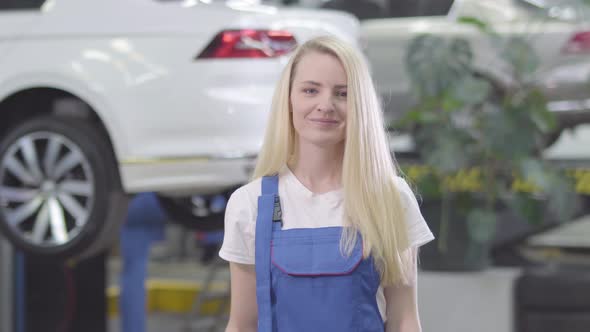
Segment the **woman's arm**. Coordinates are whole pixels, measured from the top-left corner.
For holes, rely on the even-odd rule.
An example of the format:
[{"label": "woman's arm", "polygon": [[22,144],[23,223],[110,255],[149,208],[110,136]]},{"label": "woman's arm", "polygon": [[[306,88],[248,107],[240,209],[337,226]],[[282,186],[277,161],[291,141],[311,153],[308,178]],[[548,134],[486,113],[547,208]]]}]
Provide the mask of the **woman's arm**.
[{"label": "woman's arm", "polygon": [[386,327],[386,332],[421,332],[421,327],[418,310],[417,301],[417,249],[413,248],[410,252],[412,256],[412,275],[411,282],[407,284],[385,287],[384,292],[386,303],[386,314],[387,318]]},{"label": "woman's arm", "polygon": [[257,332],[257,314],[256,291],[256,278],[254,265],[241,264],[230,262],[231,286],[231,294],[230,315],[227,327],[225,332]]}]

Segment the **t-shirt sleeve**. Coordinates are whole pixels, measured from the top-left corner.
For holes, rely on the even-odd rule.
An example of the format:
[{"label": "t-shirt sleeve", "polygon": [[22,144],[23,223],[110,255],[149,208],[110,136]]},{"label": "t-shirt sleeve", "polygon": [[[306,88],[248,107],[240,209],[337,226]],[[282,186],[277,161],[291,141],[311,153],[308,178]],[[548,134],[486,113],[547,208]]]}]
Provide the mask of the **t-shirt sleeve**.
[{"label": "t-shirt sleeve", "polygon": [[244,264],[254,264],[255,258],[254,248],[255,240],[255,216],[253,212],[254,206],[244,187],[238,189],[231,195],[226,207],[225,215],[224,238],[222,246],[218,255],[226,261]]},{"label": "t-shirt sleeve", "polygon": [[402,177],[397,177],[396,182],[401,196],[402,204],[405,208],[407,227],[408,225],[408,238],[410,247],[419,247],[433,240],[434,237],[425,220],[420,210],[416,197],[414,193],[406,181]]}]

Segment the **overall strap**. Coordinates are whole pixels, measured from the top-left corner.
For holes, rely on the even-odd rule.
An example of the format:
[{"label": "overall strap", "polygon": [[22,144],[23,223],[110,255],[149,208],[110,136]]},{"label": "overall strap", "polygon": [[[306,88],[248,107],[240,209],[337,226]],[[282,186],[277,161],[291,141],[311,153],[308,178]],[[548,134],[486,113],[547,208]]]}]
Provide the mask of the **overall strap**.
[{"label": "overall strap", "polygon": [[278,175],[274,175],[276,176],[266,176],[262,178],[262,195],[274,195],[272,194],[278,195]]},{"label": "overall strap", "polygon": [[[278,176],[262,177],[262,194],[258,199],[258,211],[256,224],[255,251],[256,288],[258,312],[258,332],[272,332],[271,281],[271,245],[273,225],[273,220],[280,220],[280,206],[278,196]],[[279,207],[277,210],[277,203]]]}]

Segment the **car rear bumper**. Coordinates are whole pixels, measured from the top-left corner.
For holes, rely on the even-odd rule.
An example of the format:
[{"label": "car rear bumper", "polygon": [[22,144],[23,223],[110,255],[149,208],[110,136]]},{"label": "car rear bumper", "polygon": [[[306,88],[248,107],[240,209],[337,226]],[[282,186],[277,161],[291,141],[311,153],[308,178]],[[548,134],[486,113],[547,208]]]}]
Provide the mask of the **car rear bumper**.
[{"label": "car rear bumper", "polygon": [[563,127],[572,127],[578,124],[585,123],[590,123],[590,99],[583,99],[581,100],[557,100],[549,101],[547,104],[548,109],[556,114],[560,122]]},{"label": "car rear bumper", "polygon": [[128,160],[121,162],[120,167],[124,188],[128,193],[147,192],[158,192],[170,195],[210,194],[219,192],[248,182],[255,165],[255,156],[251,155],[243,156],[196,156],[188,158],[176,158],[141,160]]}]

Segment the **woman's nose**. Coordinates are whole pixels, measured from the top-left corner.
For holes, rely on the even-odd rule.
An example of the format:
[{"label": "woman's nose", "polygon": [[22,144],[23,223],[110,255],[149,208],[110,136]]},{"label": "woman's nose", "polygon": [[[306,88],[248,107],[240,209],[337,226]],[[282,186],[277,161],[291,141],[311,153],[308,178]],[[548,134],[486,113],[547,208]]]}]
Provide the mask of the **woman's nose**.
[{"label": "woman's nose", "polygon": [[318,102],[317,109],[318,111],[327,112],[331,112],[335,110],[334,101],[333,96],[329,95],[323,95],[325,96],[321,96]]}]

